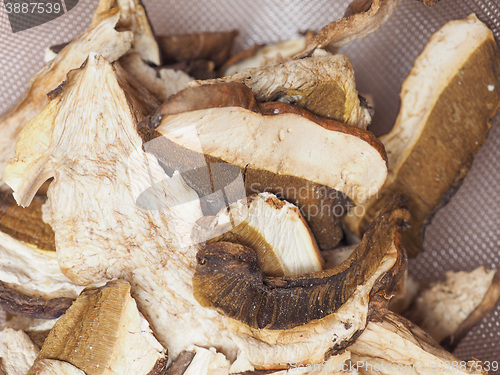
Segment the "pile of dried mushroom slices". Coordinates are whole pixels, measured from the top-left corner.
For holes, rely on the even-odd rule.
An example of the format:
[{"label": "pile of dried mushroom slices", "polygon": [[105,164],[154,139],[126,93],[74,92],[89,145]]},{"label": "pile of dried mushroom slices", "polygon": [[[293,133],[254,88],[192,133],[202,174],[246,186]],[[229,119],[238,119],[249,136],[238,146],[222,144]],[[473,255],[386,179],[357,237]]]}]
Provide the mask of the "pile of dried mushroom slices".
[{"label": "pile of dried mushroom slices", "polygon": [[401,110],[391,132],[377,139],[367,128],[374,110],[357,91],[350,57],[335,52],[343,45],[374,32],[397,8],[399,0],[354,0],[343,18],[299,38],[230,55],[237,31],[155,36],[140,0],[100,0],[88,31],[66,44],[46,49],[46,65],[34,76],[24,97],[0,120],[0,305],[6,316],[0,336],[0,374],[126,374],[143,375],[236,374],[432,374],[486,374],[490,369],[478,360],[462,361],[448,353],[500,300],[500,273],[481,267],[472,272],[447,273],[447,280],[421,290],[407,274],[407,259],[421,253],[424,231],[434,214],[458,188],[490,128],[490,121],[500,105],[500,55],[491,31],[474,15],[447,23],[431,37],[401,88]]}]

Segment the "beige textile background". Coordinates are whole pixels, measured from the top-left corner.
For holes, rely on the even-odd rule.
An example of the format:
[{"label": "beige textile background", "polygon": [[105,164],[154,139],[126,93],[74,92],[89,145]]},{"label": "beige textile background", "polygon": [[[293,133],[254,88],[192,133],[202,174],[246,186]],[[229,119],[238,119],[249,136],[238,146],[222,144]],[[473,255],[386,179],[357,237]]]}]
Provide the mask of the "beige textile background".
[{"label": "beige textile background", "polygon": [[[481,265],[495,269],[500,263],[500,117],[497,116],[486,144],[478,154],[471,170],[462,186],[447,206],[438,212],[426,232],[425,253],[410,263],[410,272],[415,279],[425,284],[443,278],[446,270],[471,270]],[[473,12],[494,31],[496,40],[500,42],[500,0],[445,0],[430,9],[415,0],[403,0],[392,19],[375,33],[360,41],[355,41],[341,50],[353,59],[359,92],[373,94],[376,113],[371,130],[380,136],[391,128],[398,111],[400,85],[431,34],[449,20],[466,17]],[[315,30],[342,15],[348,2],[339,0],[308,0],[144,0],[145,4],[157,34],[240,29],[236,50],[249,47],[256,43],[273,42],[297,36],[299,32],[309,29]],[[38,27],[13,34],[10,28],[3,4],[0,2],[0,113],[6,110],[25,90],[29,77],[42,66],[44,47],[67,41],[80,34],[88,25],[97,0],[82,0],[75,8],[64,16]],[[469,334],[456,349],[455,354],[463,359],[477,358],[486,361],[500,361],[500,305],[497,309]]]}]

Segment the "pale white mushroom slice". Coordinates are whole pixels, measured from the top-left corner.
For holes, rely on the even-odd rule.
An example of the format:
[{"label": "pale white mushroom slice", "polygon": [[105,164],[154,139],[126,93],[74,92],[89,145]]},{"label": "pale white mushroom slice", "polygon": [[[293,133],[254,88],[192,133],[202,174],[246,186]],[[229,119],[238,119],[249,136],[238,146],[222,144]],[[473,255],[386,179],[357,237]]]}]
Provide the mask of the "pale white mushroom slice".
[{"label": "pale white mushroom slice", "polygon": [[163,373],[167,364],[166,351],[154,336],[147,321],[140,313],[134,300],[130,294],[130,284],[122,280],[114,280],[101,287],[87,287],[62,317],[55,324],[44,343],[34,365],[27,375],[36,375],[38,363],[45,359],[54,359],[67,362],[87,374],[118,375],[159,375]]},{"label": "pale white mushroom slice", "polygon": [[26,333],[9,328],[4,328],[0,333],[0,354],[1,366],[6,375],[26,375],[33,364],[40,350],[33,343]]},{"label": "pale white mushroom slice", "polygon": [[200,242],[228,241],[248,246],[257,252],[261,269],[267,275],[277,276],[301,274],[310,272],[321,271],[323,262],[317,244],[299,209],[294,205],[283,200],[279,200],[273,193],[259,193],[231,204],[214,217],[205,217],[199,220],[195,232],[195,241]]},{"label": "pale white mushroom slice", "polygon": [[[386,230],[374,231],[374,235],[384,236],[375,242],[377,251],[370,251],[376,262],[361,262],[370,269],[359,282],[364,282],[333,315],[287,330],[257,330],[250,328],[198,303],[193,293],[193,279],[197,266],[196,256],[201,248],[189,242],[194,220],[202,216],[198,195],[187,186],[179,176],[168,176],[155,156],[144,151],[143,141],[138,133],[137,122],[144,116],[130,88],[119,78],[116,70],[99,54],[91,54],[83,67],[70,73],[65,84],[40,115],[22,132],[17,144],[17,157],[9,163],[7,180],[14,189],[16,199],[23,205],[29,205],[38,186],[50,177],[54,178],[47,193],[50,223],[55,233],[59,265],[66,276],[76,283],[89,284],[119,278],[130,281],[132,294],[159,341],[168,350],[172,360],[192,345],[208,348],[215,347],[241,372],[258,368],[276,368],[276,364],[321,362],[326,354],[338,343],[341,347],[366,325],[371,294],[386,301],[390,292],[393,275],[398,273],[405,264],[397,240],[398,233],[407,218],[407,212],[400,208],[384,216],[378,225],[387,225]],[[349,134],[339,132],[339,137],[365,149],[367,142]],[[290,114],[285,117],[311,129],[313,125],[298,115]],[[379,161],[370,167],[385,166],[385,161],[379,152],[374,150]],[[262,119],[261,115],[243,109],[249,118]],[[325,128],[313,123],[319,133]],[[34,149],[32,139],[40,140]],[[365,253],[366,247],[360,247],[359,252]],[[386,247],[377,244],[388,241]]]},{"label": "pale white mushroom slice", "polygon": [[210,84],[224,82],[241,82],[248,86],[259,101],[272,101],[277,100],[289,103],[295,103],[319,116],[336,120],[365,130],[371,121],[370,109],[361,102],[357,91],[353,67],[349,58],[345,55],[338,55],[317,56],[296,60],[292,60],[277,64],[245,69],[230,76],[212,80],[205,80],[189,83],[193,85]]},{"label": "pale white mushroom slice", "polygon": [[188,82],[194,80],[189,75],[182,71],[166,68],[161,68],[155,69],[144,62],[140,55],[136,52],[129,52],[119,60],[124,69],[148,89],[160,102],[164,102],[169,97],[184,89]]},{"label": "pale white mushroom slice", "polygon": [[404,318],[392,313],[388,313],[381,322],[370,322],[364,331],[348,349],[351,353],[352,360],[359,364],[358,371],[363,375],[377,374],[382,375],[416,374],[421,375],[441,374],[460,375],[470,374],[481,375],[486,375],[487,371],[481,368],[481,363],[473,361],[466,363],[461,361],[438,345],[430,335]]},{"label": "pale white mushroom slice", "polygon": [[161,52],[157,42],[146,12],[141,0],[100,0],[98,4],[92,20],[92,25],[99,23],[109,10],[114,9],[119,10],[120,15],[117,27],[120,30],[126,30],[133,32],[133,41],[132,45],[133,49],[139,53],[144,60],[160,66],[162,62]]},{"label": "pale white mushroom slice", "polygon": [[31,78],[29,87],[25,94],[12,108],[0,117],[0,189],[5,189],[4,182],[4,172],[7,161],[14,156],[15,141],[22,128],[43,109],[48,103],[47,93],[57,88],[60,83],[64,81],[67,73],[72,69],[79,68],[91,51],[98,51],[110,61],[114,61],[130,49],[133,36],[131,32],[117,32],[115,28],[120,16],[117,11],[113,10],[102,15],[102,19],[91,28],[70,43],[60,51],[56,58],[47,64],[36,74]]},{"label": "pale white mushroom slice", "polygon": [[50,359],[44,359],[37,362],[34,368],[34,375],[89,375],[84,372],[76,367],[67,362]]},{"label": "pale white mushroom slice", "polygon": [[346,221],[351,231],[358,235],[362,234],[364,227],[374,212],[396,193],[401,193],[407,196],[412,217],[412,225],[402,238],[409,254],[414,256],[422,250],[425,228],[436,211],[448,202],[465,177],[475,155],[484,143],[491,125],[491,119],[500,107],[499,50],[491,30],[475,16],[471,15],[465,19],[450,21],[434,34],[416,61],[401,90],[401,108],[393,130],[380,138],[386,148],[389,160],[389,173],[386,183],[376,198],[370,200],[347,216]]},{"label": "pale white mushroom slice", "polygon": [[457,272],[447,271],[445,281],[433,283],[419,294],[412,309],[408,314],[409,318],[432,336],[435,340],[453,348],[465,334],[494,308],[500,299],[500,273],[496,270],[487,270],[482,266],[470,272],[461,271]]}]

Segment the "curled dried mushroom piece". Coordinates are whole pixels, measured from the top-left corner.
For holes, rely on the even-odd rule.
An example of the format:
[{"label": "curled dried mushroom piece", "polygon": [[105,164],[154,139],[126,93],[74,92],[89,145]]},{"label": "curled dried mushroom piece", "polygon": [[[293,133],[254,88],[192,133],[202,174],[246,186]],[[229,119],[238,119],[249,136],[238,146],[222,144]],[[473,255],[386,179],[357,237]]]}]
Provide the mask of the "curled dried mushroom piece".
[{"label": "curled dried mushroom piece", "polygon": [[307,58],[254,68],[245,69],[230,76],[213,80],[197,81],[189,85],[201,85],[225,82],[242,82],[251,89],[257,100],[265,102],[277,100],[288,103],[296,104],[319,116],[339,121],[351,126],[366,129],[371,121],[369,110],[361,102],[357,91],[352,63],[346,55],[326,55]]},{"label": "curled dried mushroom piece", "polygon": [[433,35],[424,50],[417,59],[401,90],[401,108],[395,125],[390,133],[380,137],[386,148],[389,160],[389,173],[386,183],[377,197],[366,202],[364,208],[347,217],[347,225],[356,234],[361,234],[371,216],[395,193],[403,193],[409,200],[409,208],[412,213],[412,226],[404,235],[405,245],[410,255],[417,255],[422,248],[424,230],[435,212],[447,202],[461,183],[471,165],[475,154],[485,141],[491,125],[490,120],[500,106],[499,55],[498,48],[491,31],[474,14],[465,19],[449,22]]},{"label": "curled dried mushroom piece", "polygon": [[301,213],[297,207],[285,201],[279,200],[275,195],[268,193],[261,193],[233,203],[213,217],[205,217],[199,220],[194,230],[194,237],[196,242],[212,242],[226,241],[241,244],[249,247],[256,251],[260,267],[267,276],[285,276],[317,271],[321,271],[323,261],[315,240]]},{"label": "curled dried mushroom piece", "polygon": [[308,56],[318,48],[326,48],[334,50],[348,43],[353,40],[362,38],[368,35],[377,29],[387,21],[393,13],[399,4],[401,0],[354,0],[347,9],[344,17],[325,26],[308,43],[305,50],[295,56],[294,58],[302,58]]},{"label": "curled dried mushroom piece", "polygon": [[480,267],[471,272],[446,272],[446,281],[433,283],[430,287],[424,290],[418,295],[412,308],[407,314],[410,319],[426,331],[437,341],[448,348],[453,349],[471,328],[477,324],[489,313],[494,309],[500,299],[500,273],[495,270],[485,270],[484,267]]},{"label": "curled dried mushroom piece", "polygon": [[[365,305],[361,300],[363,295],[369,295],[379,303],[391,297],[392,289],[406,266],[404,250],[399,247],[399,233],[401,228],[409,218],[403,203],[396,200],[389,204],[375,217],[362,241],[346,261],[332,269],[303,275],[277,278],[263,277],[259,266],[256,252],[246,246],[224,242],[207,245],[200,250],[197,255],[198,266],[193,281],[195,297],[204,306],[213,308],[227,316],[242,322],[253,329],[266,330],[289,330],[299,326],[303,332],[306,328],[301,326],[309,324],[312,331],[315,325],[322,326],[321,319],[331,319],[344,322],[346,332],[337,331],[334,341],[336,350],[343,348],[358,332],[363,330],[363,322],[350,320],[349,314],[341,310],[360,309]],[[357,326],[356,330],[351,329],[353,325]]]},{"label": "curled dried mushroom piece", "polygon": [[14,375],[27,374],[39,352],[39,349],[35,346],[26,333],[9,328],[5,328],[0,331],[0,373],[3,371],[5,375]]}]

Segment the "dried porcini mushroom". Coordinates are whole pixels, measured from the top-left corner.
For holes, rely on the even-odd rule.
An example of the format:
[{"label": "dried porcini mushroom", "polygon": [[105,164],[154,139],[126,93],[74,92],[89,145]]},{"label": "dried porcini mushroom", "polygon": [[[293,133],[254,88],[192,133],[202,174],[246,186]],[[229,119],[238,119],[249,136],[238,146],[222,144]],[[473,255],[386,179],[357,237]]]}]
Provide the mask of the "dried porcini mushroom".
[{"label": "dried porcini mushroom", "polygon": [[482,266],[471,272],[446,272],[446,281],[433,283],[430,287],[422,291],[415,300],[414,305],[407,315],[415,323],[430,334],[435,340],[450,349],[454,348],[470,329],[480,322],[486,315],[494,309],[500,299],[500,272],[493,270],[485,270]]},{"label": "dried porcini mushroom", "polygon": [[5,328],[0,331],[0,375],[3,369],[5,375],[11,375],[26,374],[29,370],[35,359],[38,354],[39,350],[30,339],[27,334],[21,331],[9,328]]},{"label": "dried porcini mushroom", "polygon": [[22,128],[43,109],[48,102],[47,93],[57,87],[65,78],[68,71],[79,68],[91,51],[99,51],[110,61],[115,61],[130,48],[133,35],[129,32],[116,32],[115,26],[119,18],[118,12],[114,10],[103,14],[101,20],[92,27],[70,43],[60,52],[54,60],[44,66],[30,81],[30,86],[24,96],[15,106],[0,117],[0,130],[2,134],[0,141],[0,188],[4,190],[4,170],[8,159],[14,156],[15,140]]},{"label": "dried porcini mushroom", "polygon": [[194,230],[194,237],[196,242],[203,242],[208,241],[212,243],[222,241],[237,243],[252,248],[257,254],[260,269],[268,276],[285,276],[321,271],[323,262],[315,240],[302,215],[297,207],[285,201],[280,200],[271,193],[260,193],[233,203],[213,217],[205,217],[199,220]]},{"label": "dried porcini mushroom", "polygon": [[[333,248],[342,237],[339,219],[344,213],[351,200],[355,203],[361,202],[377,192],[385,178],[385,160],[384,151],[371,133],[312,115],[306,110],[283,103],[265,103],[257,105],[241,87],[235,93],[237,99],[227,99],[233,89],[221,84],[218,89],[213,87],[212,92],[220,91],[221,95],[209,100],[214,108],[177,113],[179,107],[171,105],[165,107],[168,112],[174,107],[174,115],[162,114],[162,109],[151,118],[152,124],[142,126],[156,129],[148,134],[146,149],[155,154],[169,172],[178,168],[185,179],[189,179],[188,171],[197,170],[208,165],[225,164],[226,168],[218,179],[219,189],[238,179],[240,174],[247,195],[267,191],[295,204],[300,208],[322,249]],[[196,177],[200,182],[186,180],[190,186],[203,196],[214,191],[203,191],[211,187],[209,171]],[[232,102],[231,107],[218,107],[216,103],[220,96],[222,105]],[[194,88],[189,95],[180,92],[178,96],[195,97]],[[200,98],[208,90],[200,86]],[[241,191],[236,189],[236,200],[241,198]],[[242,103],[236,108],[241,97]]]},{"label": "dried porcini mushroom", "polygon": [[34,367],[34,374],[39,375],[87,375],[86,373],[67,362],[50,359],[44,359],[37,362]]},{"label": "dried porcini mushroom", "polygon": [[225,63],[230,56],[235,38],[238,34],[237,30],[222,32],[208,32],[158,36],[158,43],[166,61],[176,62],[181,61],[206,60],[212,61],[217,68]]},{"label": "dried porcini mushroom", "polygon": [[366,129],[371,121],[371,116],[368,109],[361,102],[357,91],[352,63],[346,55],[326,55],[294,60],[278,64],[254,68],[245,69],[230,76],[212,80],[200,81],[189,83],[201,85],[225,82],[242,82],[250,88],[258,101],[272,101],[277,100],[298,105],[319,116],[339,121],[351,126]]},{"label": "dried porcini mushroom", "polygon": [[35,196],[29,208],[22,208],[18,206],[11,193],[4,192],[0,192],[0,231],[10,236],[16,240],[30,244],[36,247],[37,251],[44,251],[55,252],[55,244],[54,233],[51,227],[42,220],[42,206],[47,200],[39,196]]},{"label": "dried porcini mushroom", "polygon": [[120,15],[119,20],[117,25],[117,29],[123,31],[129,31],[133,33],[133,42],[132,46],[134,50],[138,52],[144,60],[158,66],[162,65],[162,58],[160,49],[157,42],[146,12],[141,0],[100,0],[92,20],[92,25],[98,24],[110,9],[117,9]]},{"label": "dried porcini mushroom", "polygon": [[[350,320],[341,312],[352,304],[360,308],[355,301],[360,294],[367,294],[380,297],[381,301],[389,298],[400,274],[404,271],[406,255],[399,242],[400,229],[410,217],[402,202],[395,200],[376,215],[362,241],[346,261],[333,269],[296,276],[274,278],[262,276],[255,251],[245,246],[226,242],[219,242],[204,246],[197,254],[198,265],[193,280],[194,295],[201,305],[212,308],[231,318],[239,321],[253,329],[266,330],[287,330],[308,324],[313,325],[321,325],[321,319]],[[345,333],[336,332],[335,345],[337,349],[343,348],[356,332],[348,328]]]},{"label": "dried porcini mushroom", "polygon": [[[436,210],[446,204],[465,176],[475,154],[481,147],[491,126],[490,120],[500,105],[499,57],[498,48],[491,31],[473,15],[465,19],[449,22],[433,35],[424,50],[417,59],[401,90],[401,109],[393,131],[380,138],[386,148],[389,159],[389,176],[377,199],[368,200],[363,210],[356,211],[346,219],[349,229],[358,235],[362,233],[370,217],[395,193],[403,193],[408,197],[412,220],[411,229],[404,234],[405,248],[413,256],[421,252],[423,232]],[[357,216],[357,211],[364,214]]]},{"label": "dried porcini mushroom", "polygon": [[39,297],[31,297],[21,293],[12,288],[6,287],[3,282],[0,281],[0,307],[6,312],[28,317],[40,319],[53,319],[61,316],[71,305],[74,299],[62,297],[46,300]]},{"label": "dried porcini mushroom", "polygon": [[[404,318],[389,312],[382,321],[374,321],[369,323],[364,331],[348,349],[351,353],[352,361],[363,364],[357,369],[364,374],[370,374],[373,368],[378,368],[377,374],[386,375],[404,372],[429,375],[439,373],[461,375],[469,374],[486,375],[487,371],[482,368],[480,362],[471,361],[463,365],[461,361],[438,345],[430,335]],[[450,363],[457,363],[458,367],[450,367]]]},{"label": "dried porcini mushroom", "polygon": [[331,23],[321,29],[308,43],[305,49],[294,57],[296,59],[305,57],[310,55],[318,48],[323,48],[328,47],[331,51],[339,48],[353,40],[363,38],[377,29],[387,21],[393,13],[399,4],[401,0],[354,0],[349,6],[346,12],[345,17]]},{"label": "dried porcini mushroom", "polygon": [[261,46],[257,45],[247,50],[245,50],[231,57],[221,69],[223,76],[228,76],[248,68],[254,68],[269,65],[273,65],[284,62],[294,55],[305,49],[308,37],[304,35],[303,37],[287,40],[272,44]]},{"label": "dried porcini mushroom", "polygon": [[168,98],[183,89],[187,83],[193,80],[190,76],[180,70],[176,70],[167,68],[154,68],[147,64],[137,52],[131,51],[120,58],[119,62],[124,69],[137,80],[161,102],[164,102]]},{"label": "dried porcini mushroom", "polygon": [[130,284],[121,280],[114,280],[99,288],[91,287],[85,289],[63,316],[56,323],[49,334],[35,362],[28,375],[34,375],[40,366],[39,362],[46,359],[52,359],[67,362],[87,374],[114,374],[154,375],[163,373],[167,363],[165,350],[155,338],[145,319],[139,312],[136,304],[130,294]]}]

